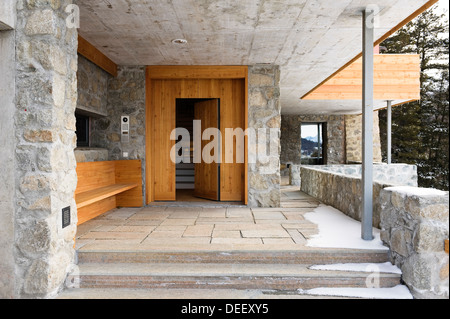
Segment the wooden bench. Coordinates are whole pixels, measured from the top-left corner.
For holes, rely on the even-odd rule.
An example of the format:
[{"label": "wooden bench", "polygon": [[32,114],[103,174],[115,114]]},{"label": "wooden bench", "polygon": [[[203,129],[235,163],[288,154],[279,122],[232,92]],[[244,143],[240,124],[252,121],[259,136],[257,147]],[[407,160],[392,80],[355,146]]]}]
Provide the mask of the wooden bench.
[{"label": "wooden bench", "polygon": [[78,184],[75,193],[75,200],[77,205],[78,217],[78,226],[106,212],[119,207],[143,207],[141,160],[125,160],[123,161],[110,161],[79,163],[77,165]]}]

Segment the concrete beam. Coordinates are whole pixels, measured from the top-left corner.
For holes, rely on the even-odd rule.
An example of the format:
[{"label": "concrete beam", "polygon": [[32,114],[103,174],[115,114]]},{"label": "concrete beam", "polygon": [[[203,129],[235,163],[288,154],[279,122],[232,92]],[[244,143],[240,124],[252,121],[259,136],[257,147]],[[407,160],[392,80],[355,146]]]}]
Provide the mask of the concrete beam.
[{"label": "concrete beam", "polygon": [[16,18],[15,11],[15,0],[2,0],[2,2],[0,6],[0,31],[2,31],[11,30],[15,28],[15,22]]}]

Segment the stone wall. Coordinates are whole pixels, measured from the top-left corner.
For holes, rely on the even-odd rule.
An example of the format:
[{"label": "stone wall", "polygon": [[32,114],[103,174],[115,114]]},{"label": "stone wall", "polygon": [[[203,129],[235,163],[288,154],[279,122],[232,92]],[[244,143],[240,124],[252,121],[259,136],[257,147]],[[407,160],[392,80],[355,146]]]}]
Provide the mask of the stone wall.
[{"label": "stone wall", "polygon": [[[361,165],[338,166],[301,166],[301,190],[328,205],[332,206],[356,220],[361,221],[362,213],[362,190]],[[373,223],[375,227],[380,227],[381,215],[381,207],[378,198],[381,190],[387,187],[395,185],[404,185],[417,186],[417,170],[415,166],[407,165],[374,165],[374,172],[375,178],[373,185]]]},{"label": "stone wall", "polygon": [[77,148],[75,151],[75,156],[77,163],[88,162],[104,161],[108,161],[109,159],[108,151],[107,149],[99,148]]},{"label": "stone wall", "polygon": [[108,81],[112,76],[82,56],[78,54],[78,69],[77,73],[78,87],[78,94],[77,111],[89,115],[99,117],[108,115],[107,109],[108,97]]},{"label": "stone wall", "polygon": [[382,190],[380,197],[382,210],[381,221],[381,238],[386,245],[390,247],[391,262],[396,265],[402,270],[404,282],[410,289],[415,298],[449,298],[449,256],[444,250],[444,240],[449,238],[449,193],[435,190],[414,188],[393,187]]},{"label": "stone wall", "polygon": [[[257,65],[249,66],[249,107],[248,111],[249,117],[249,127],[256,130],[261,129],[267,129],[267,153],[272,146],[275,152],[271,153],[268,159],[268,164],[262,163],[258,158],[255,163],[249,163],[248,172],[248,204],[252,207],[280,207],[281,192],[280,188],[281,184],[280,169],[280,133],[281,121],[280,90],[279,86],[280,78],[280,71],[279,66],[263,64]],[[251,144],[249,148],[250,158],[255,154],[256,150]],[[273,132],[269,137],[269,131]]]},{"label": "stone wall", "polygon": [[[362,115],[346,115],[345,118],[346,144],[347,163],[362,163]],[[382,162],[381,147],[381,143],[379,125],[379,113],[374,111],[373,141],[373,148],[374,162],[378,163]]]},{"label": "stone wall", "polygon": [[[109,77],[107,88],[107,92],[106,117],[97,118],[93,118],[91,124],[91,147],[104,149],[108,150],[108,160],[133,160],[138,159],[142,161],[143,190],[145,195],[145,170],[146,122],[145,110],[146,106],[145,97],[145,67],[137,66],[119,66],[117,77]],[[129,143],[123,143],[121,140],[121,116],[130,116],[130,135]],[[128,157],[124,157],[124,153],[128,153]]]},{"label": "stone wall", "polygon": [[[145,160],[145,67],[128,67],[120,66],[118,70],[118,76],[110,78],[108,82],[108,95],[106,108],[107,116],[103,118],[94,119],[92,122],[91,141],[91,146],[109,149],[109,160],[136,159]],[[121,143],[121,116],[130,116],[130,143]],[[124,152],[130,153],[128,158],[123,157]]]},{"label": "stone wall", "polygon": [[295,115],[282,115],[281,120],[281,135],[280,139],[281,147],[281,151],[280,160],[282,164],[288,164],[301,165],[301,134],[300,129],[301,125],[299,116]]},{"label": "stone wall", "polygon": [[[77,30],[66,27],[65,7],[73,2],[70,0],[59,1],[17,1],[17,26],[15,32],[16,54],[16,91],[15,95],[16,107],[14,117],[15,137],[12,141],[15,147],[15,175],[14,195],[15,201],[14,228],[15,232],[14,243],[7,243],[15,256],[14,291],[11,295],[16,298],[35,298],[52,296],[61,288],[69,269],[73,266],[75,254],[73,238],[76,232],[76,206],[73,195],[77,184],[74,150],[76,145],[75,124],[75,111],[77,100]],[[62,229],[62,210],[67,207],[71,208],[71,226]]]},{"label": "stone wall", "polygon": [[326,145],[327,148],[325,158],[326,164],[343,164],[346,162],[345,135],[345,120],[344,116],[336,115],[282,115],[281,134],[281,163],[286,164],[291,163],[297,165],[301,165],[301,127],[302,123],[326,123],[327,128]]}]

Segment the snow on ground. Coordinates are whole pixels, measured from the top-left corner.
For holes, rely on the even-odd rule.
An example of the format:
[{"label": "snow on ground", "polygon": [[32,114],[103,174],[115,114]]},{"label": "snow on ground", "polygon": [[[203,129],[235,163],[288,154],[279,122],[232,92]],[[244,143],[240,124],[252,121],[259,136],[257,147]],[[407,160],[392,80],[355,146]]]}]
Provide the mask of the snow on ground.
[{"label": "snow on ground", "polygon": [[335,208],[328,206],[321,206],[312,212],[304,215],[306,219],[318,225],[319,230],[319,234],[308,240],[307,246],[311,247],[334,248],[366,249],[369,250],[388,250],[388,248],[381,243],[380,236],[380,229],[373,228],[374,240],[370,241],[366,241],[361,238],[361,223],[347,216]]},{"label": "snow on ground", "polygon": [[388,191],[393,191],[410,196],[446,196],[447,194],[448,193],[440,190],[428,188],[422,188],[406,186],[401,186],[399,187],[390,187],[385,189]]},{"label": "snow on ground", "polygon": [[393,265],[389,262],[383,263],[378,264],[372,263],[339,264],[323,265],[314,265],[308,268],[315,270],[348,271],[361,272],[367,272],[371,273],[376,272],[383,273],[402,274],[401,270],[396,266]]},{"label": "snow on ground", "polygon": [[318,288],[307,290],[298,289],[298,293],[305,295],[328,296],[343,297],[356,298],[379,299],[414,299],[407,287],[402,285],[400,285],[392,288]]},{"label": "snow on ground", "polygon": [[[335,208],[328,206],[321,206],[312,212],[304,215],[306,219],[318,225],[319,230],[319,234],[308,240],[307,245],[311,247],[332,248],[366,249],[369,250],[389,250],[382,243],[380,239],[380,229],[373,228],[374,240],[370,241],[364,241],[361,237],[361,223],[347,216]],[[306,295],[329,296],[354,298],[377,299],[414,299],[407,287],[402,284],[392,288],[318,288],[307,290],[298,289],[298,293]],[[349,271],[374,273],[375,272],[401,274],[401,270],[390,263],[376,264],[361,263],[359,264],[349,264],[317,265],[311,266],[310,269],[321,270],[326,270]]]}]

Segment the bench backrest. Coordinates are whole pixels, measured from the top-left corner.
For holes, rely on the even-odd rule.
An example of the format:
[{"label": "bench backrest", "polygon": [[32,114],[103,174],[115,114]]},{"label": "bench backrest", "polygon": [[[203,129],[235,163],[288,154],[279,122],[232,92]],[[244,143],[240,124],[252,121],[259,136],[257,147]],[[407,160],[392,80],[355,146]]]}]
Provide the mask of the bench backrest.
[{"label": "bench backrest", "polygon": [[115,174],[115,163],[112,161],[104,161],[100,162],[96,162],[78,163],[76,169],[78,178],[78,182],[77,187],[75,193],[76,194],[92,190],[98,188],[114,184],[116,183]]},{"label": "bench backrest", "polygon": [[142,165],[141,160],[121,160],[117,161],[105,161],[97,162],[77,163],[77,170],[78,182],[75,194],[77,194],[114,184],[137,184],[138,186],[124,193],[117,195],[117,205],[123,207],[141,207],[143,203],[142,172]]}]

